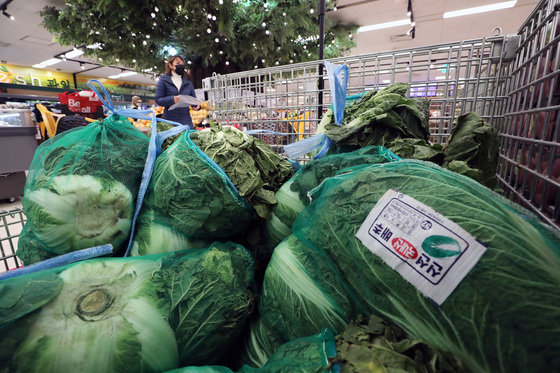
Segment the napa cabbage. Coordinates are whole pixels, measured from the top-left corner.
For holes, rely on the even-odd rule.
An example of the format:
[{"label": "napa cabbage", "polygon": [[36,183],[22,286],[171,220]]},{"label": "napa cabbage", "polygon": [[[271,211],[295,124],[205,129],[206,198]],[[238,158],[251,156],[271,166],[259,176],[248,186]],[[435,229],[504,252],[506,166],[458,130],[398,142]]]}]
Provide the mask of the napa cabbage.
[{"label": "napa cabbage", "polygon": [[245,199],[255,210],[260,217],[267,218],[271,208],[277,203],[274,194],[281,185],[291,177],[294,171],[289,161],[275,153],[271,147],[262,141],[231,126],[218,126],[198,131],[191,132],[190,137],[195,144],[225,172],[238,191],[239,195]]},{"label": "napa cabbage", "polygon": [[[416,161],[399,161],[364,167],[356,171],[329,178],[311,192],[312,202],[300,213],[293,226],[294,234],[314,251],[312,257],[320,257],[327,261],[339,280],[343,280],[345,295],[365,314],[376,314],[401,327],[410,337],[422,340],[440,350],[449,352],[461,359],[469,370],[477,372],[534,372],[555,371],[560,365],[560,340],[558,336],[560,323],[560,233],[540,222],[535,216],[471,179],[446,170],[431,163]],[[428,206],[457,224],[488,248],[479,261],[440,307],[433,303],[378,257],[371,252],[354,236],[375,204],[390,189],[397,190]]]},{"label": "napa cabbage", "polygon": [[153,210],[147,209],[140,216],[137,223],[138,228],[134,237],[134,241],[130,252],[130,256],[134,256],[155,254],[178,251],[187,249],[207,247],[211,242],[209,240],[192,238],[185,235],[173,228],[165,218],[158,216]]},{"label": "napa cabbage", "polygon": [[319,185],[323,180],[334,175],[339,171],[346,168],[363,164],[374,164],[392,161],[397,158],[381,146],[368,146],[351,152],[330,155],[311,161],[298,170],[292,178],[282,185],[275,195],[277,203],[272,209],[271,217],[265,222],[265,235],[269,247],[274,247],[291,234],[291,227],[297,216],[310,202],[308,192]]},{"label": "napa cabbage", "polygon": [[205,249],[186,250],[158,255],[151,255],[134,258],[99,258],[0,281],[0,372],[158,372],[203,362],[218,363],[229,354],[233,342],[241,332],[252,307],[253,297],[249,289],[253,274],[252,258],[242,246],[231,243],[216,243]]},{"label": "napa cabbage", "polygon": [[[245,365],[235,372],[239,373],[325,373],[334,372],[329,365],[329,361],[336,356],[336,347],[333,332],[328,329],[323,329],[320,333],[313,335],[295,339],[280,346],[277,350],[263,366],[259,368]],[[222,366],[193,366],[173,370],[164,373],[233,373],[232,369]]]},{"label": "napa cabbage", "polygon": [[19,241],[18,257],[27,265],[47,258],[77,250],[109,243],[118,248],[127,240],[130,231],[133,211],[133,195],[127,187],[109,176],[103,177],[96,177],[89,175],[63,175],[53,177],[51,182],[44,187],[26,191],[23,205],[28,221],[24,228]]},{"label": "napa cabbage", "polygon": [[27,177],[22,203],[27,219],[25,227],[19,238],[17,255],[28,265],[41,260],[72,251],[108,243],[113,245],[115,253],[119,253],[124,247],[130,232],[133,207],[138,192],[148,150],[149,139],[130,123],[127,118],[113,115],[100,121],[62,133],[42,143],[35,152]]}]

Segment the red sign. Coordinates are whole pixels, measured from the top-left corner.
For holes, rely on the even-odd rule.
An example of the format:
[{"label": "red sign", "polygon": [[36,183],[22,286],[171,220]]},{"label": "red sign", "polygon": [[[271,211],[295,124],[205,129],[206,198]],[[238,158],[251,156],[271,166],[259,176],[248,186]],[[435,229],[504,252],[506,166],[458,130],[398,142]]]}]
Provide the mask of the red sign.
[{"label": "red sign", "polygon": [[398,254],[407,259],[414,259],[418,257],[418,252],[416,248],[412,244],[406,240],[402,238],[397,238],[392,239],[391,243],[393,247],[397,252]]},{"label": "red sign", "polygon": [[98,99],[93,91],[83,90],[79,92],[65,92],[58,95],[60,103],[67,105],[70,111],[78,113],[94,113],[97,111],[97,107],[102,105],[101,101]]}]

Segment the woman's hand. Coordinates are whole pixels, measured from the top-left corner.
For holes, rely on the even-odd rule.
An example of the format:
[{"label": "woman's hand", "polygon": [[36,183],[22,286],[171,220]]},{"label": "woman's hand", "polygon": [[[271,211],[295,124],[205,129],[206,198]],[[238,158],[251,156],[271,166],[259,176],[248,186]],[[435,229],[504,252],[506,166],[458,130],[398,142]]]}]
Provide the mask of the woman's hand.
[{"label": "woman's hand", "polygon": [[178,103],[180,101],[180,97],[181,96],[177,95],[175,96],[174,97],[174,103]]}]

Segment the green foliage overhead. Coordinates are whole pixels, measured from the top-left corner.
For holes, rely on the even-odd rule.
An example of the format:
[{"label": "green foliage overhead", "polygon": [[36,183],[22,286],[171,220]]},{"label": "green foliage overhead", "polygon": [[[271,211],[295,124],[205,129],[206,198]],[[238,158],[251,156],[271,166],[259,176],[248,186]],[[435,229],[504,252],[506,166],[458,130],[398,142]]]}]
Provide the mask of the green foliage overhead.
[{"label": "green foliage overhead", "polygon": [[[80,0],[67,0],[65,8],[45,7],[41,12],[44,27],[56,36],[58,42],[63,45],[99,45],[97,49],[87,48],[86,55],[103,59],[103,63],[114,64],[120,63],[141,70],[161,71],[169,54],[167,47],[173,47],[188,60],[209,67],[226,67],[226,61],[242,70],[318,59],[318,36],[319,32],[317,2],[294,0],[266,1],[231,0],[183,1],[164,0],[139,2],[131,0],[110,1],[106,0],[91,2]],[[325,16],[325,59],[342,55],[355,45],[351,37],[355,26],[336,23]],[[327,1],[327,7],[335,5]]]}]

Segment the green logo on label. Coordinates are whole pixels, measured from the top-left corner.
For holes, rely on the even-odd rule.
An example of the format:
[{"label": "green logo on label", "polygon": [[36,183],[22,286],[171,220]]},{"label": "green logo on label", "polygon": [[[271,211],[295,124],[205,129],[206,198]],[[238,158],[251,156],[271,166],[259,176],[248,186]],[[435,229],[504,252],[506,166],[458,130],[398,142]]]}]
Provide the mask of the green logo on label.
[{"label": "green logo on label", "polygon": [[427,237],[422,244],[422,248],[426,253],[432,257],[439,258],[443,258],[455,256],[461,254],[461,248],[459,243],[454,239],[450,237],[446,236],[436,235]]}]

